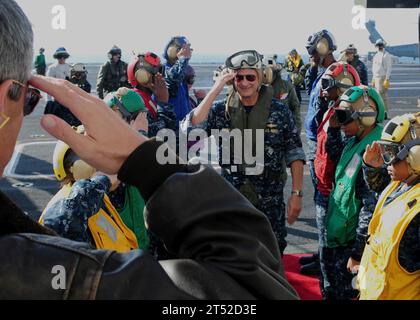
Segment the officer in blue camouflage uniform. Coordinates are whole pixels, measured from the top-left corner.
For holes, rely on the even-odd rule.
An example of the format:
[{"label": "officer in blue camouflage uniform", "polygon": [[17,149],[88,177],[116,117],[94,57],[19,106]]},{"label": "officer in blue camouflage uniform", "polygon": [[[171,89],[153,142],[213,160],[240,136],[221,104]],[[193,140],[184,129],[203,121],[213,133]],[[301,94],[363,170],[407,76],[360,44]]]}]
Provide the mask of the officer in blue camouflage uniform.
[{"label": "officer in blue camouflage uniform", "polygon": [[178,129],[179,123],[191,110],[189,95],[188,83],[186,82],[187,68],[192,55],[193,50],[187,38],[183,36],[176,36],[171,38],[165,47],[163,54],[163,56],[166,60],[164,68],[164,75],[167,87],[169,91],[169,102],[174,108],[176,116],[176,126]]},{"label": "officer in blue camouflage uniform", "polygon": [[[240,129],[242,134],[245,129],[251,129],[255,139],[244,144],[245,148],[252,146],[255,151],[257,142],[255,137],[257,130],[264,130],[263,166],[258,173],[249,171],[250,167],[257,167],[262,163],[255,163],[251,166],[242,163],[237,166],[228,165],[223,163],[223,151],[227,138],[219,146],[219,162],[222,169],[222,175],[252,203],[268,217],[277,240],[282,255],[286,247],[286,212],[283,194],[284,186],[282,180],[283,169],[281,164],[284,158],[291,170],[293,179],[292,186],[293,190],[288,203],[288,221],[291,225],[297,218],[301,210],[301,205],[303,173],[305,158],[300,137],[289,108],[273,98],[272,88],[263,84],[264,78],[261,56],[256,51],[248,50],[236,53],[228,58],[225,65],[230,70],[219,78],[201,104],[186,117],[180,127],[184,132],[196,128],[204,128],[210,137],[212,130],[227,130]],[[234,89],[229,97],[224,101],[213,102],[219,95],[226,84],[233,81]],[[230,149],[230,164],[237,164]]]}]

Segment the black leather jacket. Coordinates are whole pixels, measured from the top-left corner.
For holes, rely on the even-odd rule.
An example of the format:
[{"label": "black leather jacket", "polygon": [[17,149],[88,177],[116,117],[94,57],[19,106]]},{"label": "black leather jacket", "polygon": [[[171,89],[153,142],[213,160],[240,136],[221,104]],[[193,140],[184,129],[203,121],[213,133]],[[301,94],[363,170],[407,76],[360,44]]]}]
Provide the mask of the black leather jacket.
[{"label": "black leather jacket", "polygon": [[[244,197],[207,166],[159,165],[156,161],[156,151],[160,144],[152,140],[140,146],[126,161],[119,173],[119,179],[138,187],[146,202],[145,218],[150,229],[164,241],[166,248],[178,258],[158,262],[145,252],[137,250],[122,254],[106,250],[91,250],[88,245],[55,236],[53,232],[40,226],[28,218],[4,195],[0,193],[0,251],[2,255],[0,266],[0,299],[226,299],[297,299],[296,293],[285,279],[277,242],[266,217],[252,206]],[[66,273],[65,289],[53,289],[52,282],[56,274],[52,273],[53,266],[63,266]]]}]

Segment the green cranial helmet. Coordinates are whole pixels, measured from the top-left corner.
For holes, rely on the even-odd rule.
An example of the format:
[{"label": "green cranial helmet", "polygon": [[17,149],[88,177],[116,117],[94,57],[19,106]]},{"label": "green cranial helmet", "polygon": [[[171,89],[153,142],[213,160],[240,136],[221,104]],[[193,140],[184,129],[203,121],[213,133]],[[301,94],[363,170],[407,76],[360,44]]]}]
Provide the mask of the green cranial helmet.
[{"label": "green cranial helmet", "polygon": [[128,112],[133,113],[137,113],[141,111],[147,111],[147,109],[142,98],[139,94],[132,90],[127,88],[120,88],[115,92],[111,93],[106,96],[104,100],[109,107],[113,107],[120,102]]},{"label": "green cranial helmet", "polygon": [[382,99],[378,92],[373,88],[365,86],[354,86],[345,91],[341,97],[340,96],[340,101],[344,101],[350,103],[354,103],[366,95],[374,101],[376,105],[377,109],[377,113],[376,122],[381,124],[385,118],[385,107]]}]

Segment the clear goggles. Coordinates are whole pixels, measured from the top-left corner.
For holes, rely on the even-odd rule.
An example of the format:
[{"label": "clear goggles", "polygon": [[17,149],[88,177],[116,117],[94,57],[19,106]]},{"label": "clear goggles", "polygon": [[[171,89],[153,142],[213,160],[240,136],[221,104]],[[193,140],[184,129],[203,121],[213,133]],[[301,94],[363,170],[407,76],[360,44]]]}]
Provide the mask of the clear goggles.
[{"label": "clear goggles", "polygon": [[354,85],[347,85],[340,82],[331,77],[324,77],[326,78],[321,78],[321,86],[322,90],[327,91],[335,87],[339,88],[348,89],[352,87]]},{"label": "clear goggles", "polygon": [[253,50],[244,50],[246,51],[241,51],[234,54],[227,58],[226,63],[225,62],[226,67],[233,70],[245,68],[249,67],[250,68],[257,68],[258,63],[260,63],[262,59],[262,57],[257,51]]},{"label": "clear goggles", "polygon": [[406,144],[400,144],[387,141],[378,141],[380,148],[382,157],[386,165],[391,165],[397,162],[405,159],[408,155],[410,150],[413,146],[420,145],[420,139],[412,140]]}]

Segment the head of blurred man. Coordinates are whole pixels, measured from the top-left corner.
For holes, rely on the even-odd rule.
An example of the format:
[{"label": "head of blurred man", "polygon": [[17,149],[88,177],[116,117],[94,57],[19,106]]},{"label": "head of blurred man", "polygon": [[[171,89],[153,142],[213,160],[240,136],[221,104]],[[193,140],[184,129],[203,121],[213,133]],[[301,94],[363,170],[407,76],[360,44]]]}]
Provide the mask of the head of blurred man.
[{"label": "head of blurred man", "polygon": [[354,60],[357,53],[357,49],[355,48],[353,44],[350,44],[345,50],[345,54],[346,60],[349,64],[350,63]]},{"label": "head of blurred man", "polygon": [[191,54],[193,50],[189,41],[185,36],[173,36],[169,41],[165,47],[164,51],[163,56],[170,64],[174,64],[178,59],[181,50],[186,50],[182,48],[187,48],[188,53],[184,52],[184,55],[189,58],[191,57]]},{"label": "head of blurred man", "polygon": [[117,63],[121,60],[122,52],[120,48],[118,46],[114,45],[110,50],[108,53],[108,56],[112,63]]},{"label": "head of blurred man", "polygon": [[2,176],[5,168],[12,155],[22,122],[24,114],[30,113],[35,106],[37,97],[31,95],[35,92],[28,88],[27,83],[29,79],[31,70],[33,51],[33,34],[31,23],[16,2],[12,0],[0,0],[0,106],[0,176]]},{"label": "head of blurred man", "polygon": [[254,50],[243,50],[245,51],[240,51],[232,55],[226,60],[225,65],[230,71],[235,73],[235,77],[233,81],[234,88],[238,93],[242,103],[246,106],[256,105],[259,95],[259,90],[263,83],[263,69],[262,56]]},{"label": "head of blurred man", "polygon": [[333,55],[333,53],[337,48],[336,42],[334,36],[327,30],[322,30],[309,36],[306,44],[306,48],[311,59],[312,66],[320,66],[327,67],[336,60]]},{"label": "head of blurred man", "polygon": [[384,51],[385,46],[385,42],[381,39],[378,39],[375,43],[375,49],[376,47],[377,51],[381,52]]}]

